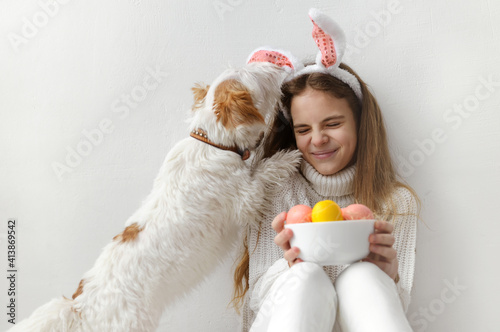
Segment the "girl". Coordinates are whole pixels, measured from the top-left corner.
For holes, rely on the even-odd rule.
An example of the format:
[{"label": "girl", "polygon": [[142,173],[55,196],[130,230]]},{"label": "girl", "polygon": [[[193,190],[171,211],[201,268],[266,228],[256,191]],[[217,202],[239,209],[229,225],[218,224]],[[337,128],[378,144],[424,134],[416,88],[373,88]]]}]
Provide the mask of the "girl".
[{"label": "girl", "polygon": [[[398,181],[392,164],[381,112],[375,99],[365,84],[353,70],[340,62],[345,44],[342,32],[334,22],[315,10],[310,10],[314,26],[313,34],[321,52],[316,64],[301,69],[283,87],[282,112],[274,120],[273,129],[265,144],[265,157],[283,149],[297,148],[303,153],[303,162],[298,173],[269,197],[269,211],[258,229],[249,229],[242,258],[235,272],[235,301],[237,305],[243,301],[243,330],[258,331],[395,331],[412,331],[404,314],[409,306],[414,269],[417,211],[417,197],[412,189]],[[375,233],[370,236],[370,254],[362,261],[350,265],[321,267],[298,259],[299,249],[290,247],[291,230],[283,228],[287,210],[298,203],[313,206],[316,202],[327,199],[333,200],[343,207],[356,202],[368,205],[379,219],[375,224]]]}]

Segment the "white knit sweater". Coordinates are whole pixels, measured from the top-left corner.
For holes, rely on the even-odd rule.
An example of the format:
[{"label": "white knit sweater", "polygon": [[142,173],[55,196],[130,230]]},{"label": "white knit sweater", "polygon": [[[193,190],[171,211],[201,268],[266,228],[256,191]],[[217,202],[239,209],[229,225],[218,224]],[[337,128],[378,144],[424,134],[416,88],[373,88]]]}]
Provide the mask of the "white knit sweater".
[{"label": "white knit sweater", "polygon": [[[260,236],[258,236],[258,228],[250,228],[248,235],[248,245],[250,256],[249,284],[250,288],[246,295],[243,311],[241,327],[244,332],[248,331],[269,289],[278,276],[289,268],[283,257],[283,252],[274,242],[275,232],[271,226],[272,221],[276,215],[284,211],[288,211],[293,205],[302,204],[312,206],[318,201],[328,199],[335,201],[341,208],[354,203],[353,188],[353,182],[355,171],[355,165],[347,168],[331,176],[324,176],[320,174],[307,162],[303,161],[299,172],[276,190],[269,199],[271,212],[266,215],[261,224]],[[393,234],[395,238],[394,248],[397,252],[400,279],[397,285],[398,290],[405,313],[408,308],[413,281],[415,256],[416,228],[416,203],[412,194],[406,188],[398,188],[392,196],[398,213],[409,215],[395,217],[394,222],[395,226]],[[327,266],[323,268],[333,281],[347,265]]]}]

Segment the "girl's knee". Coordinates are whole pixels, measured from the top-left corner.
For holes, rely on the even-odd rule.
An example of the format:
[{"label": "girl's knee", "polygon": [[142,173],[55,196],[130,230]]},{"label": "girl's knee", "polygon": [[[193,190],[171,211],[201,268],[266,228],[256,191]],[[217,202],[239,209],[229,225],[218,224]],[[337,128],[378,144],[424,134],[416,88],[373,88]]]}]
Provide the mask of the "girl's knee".
[{"label": "girl's knee", "polygon": [[305,290],[309,292],[313,289],[319,292],[326,292],[330,294],[335,294],[335,290],[332,282],[322,267],[314,263],[302,262],[292,266],[289,271],[289,275],[287,280],[295,291]]},{"label": "girl's knee", "polygon": [[373,283],[377,283],[381,280],[385,281],[385,279],[389,278],[379,267],[372,263],[368,262],[358,262],[351,265],[344,270],[337,278],[335,282],[335,288],[341,288],[362,287],[364,286],[371,287]]},{"label": "girl's knee", "polygon": [[326,273],[320,265],[314,263],[306,262],[302,262],[292,266],[290,269],[290,275],[295,276],[304,280],[305,281],[314,281],[314,280],[322,282],[328,280],[330,284],[331,282]]}]

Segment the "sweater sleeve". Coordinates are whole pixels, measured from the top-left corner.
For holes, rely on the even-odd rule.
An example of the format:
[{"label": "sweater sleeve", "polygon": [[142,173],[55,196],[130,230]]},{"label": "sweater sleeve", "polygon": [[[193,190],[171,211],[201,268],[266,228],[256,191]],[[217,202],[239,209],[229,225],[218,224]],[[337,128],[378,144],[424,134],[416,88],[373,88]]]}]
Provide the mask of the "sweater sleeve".
[{"label": "sweater sleeve", "polygon": [[410,303],[413,284],[415,266],[416,244],[417,207],[415,197],[406,188],[398,188],[393,196],[393,200],[397,208],[397,215],[394,219],[394,229],[393,234],[395,238],[395,242],[393,246],[397,252],[397,256],[399,265],[398,271],[400,279],[397,284],[397,289],[405,312],[407,312]]}]

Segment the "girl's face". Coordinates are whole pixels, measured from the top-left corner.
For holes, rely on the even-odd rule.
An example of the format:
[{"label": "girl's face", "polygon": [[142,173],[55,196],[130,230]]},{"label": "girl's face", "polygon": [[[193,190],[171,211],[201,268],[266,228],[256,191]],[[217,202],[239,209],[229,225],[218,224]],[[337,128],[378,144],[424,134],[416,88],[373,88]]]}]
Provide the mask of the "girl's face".
[{"label": "girl's face", "polygon": [[331,175],[336,173],[352,163],[357,143],[357,131],[353,113],[346,99],[336,98],[327,93],[309,88],[303,92],[293,97],[291,104],[291,114],[294,126],[294,132],[298,149],[302,152],[304,158],[322,175]]}]

